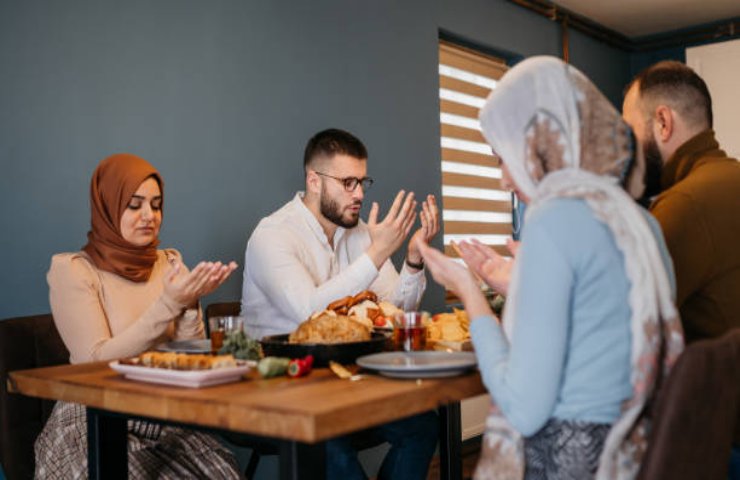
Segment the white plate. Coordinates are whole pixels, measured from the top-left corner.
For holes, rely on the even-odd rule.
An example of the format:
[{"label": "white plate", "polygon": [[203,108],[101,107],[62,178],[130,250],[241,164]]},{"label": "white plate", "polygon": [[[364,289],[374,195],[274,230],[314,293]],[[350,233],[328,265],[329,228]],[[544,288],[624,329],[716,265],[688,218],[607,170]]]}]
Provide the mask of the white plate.
[{"label": "white plate", "polygon": [[476,366],[477,361],[474,353],[466,352],[423,351],[419,352],[387,352],[364,356],[357,359],[357,365],[367,369],[375,370],[385,376],[401,378],[426,378],[445,377],[458,375]]},{"label": "white plate", "polygon": [[211,344],[210,339],[190,339],[188,340],[180,340],[168,342],[160,345],[156,347],[156,350],[168,352],[191,353],[211,353]]},{"label": "white plate", "polygon": [[123,374],[126,378],[139,381],[194,388],[238,381],[248,372],[251,367],[250,363],[245,362],[239,363],[236,367],[186,371],[122,364],[117,361],[113,361],[108,364],[114,370]]}]

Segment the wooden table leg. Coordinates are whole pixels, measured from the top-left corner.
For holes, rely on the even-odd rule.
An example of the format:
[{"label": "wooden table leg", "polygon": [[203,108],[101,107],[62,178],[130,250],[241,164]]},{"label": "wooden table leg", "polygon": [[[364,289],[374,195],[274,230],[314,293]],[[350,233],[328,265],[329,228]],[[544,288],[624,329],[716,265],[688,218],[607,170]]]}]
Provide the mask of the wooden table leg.
[{"label": "wooden table leg", "polygon": [[288,480],[325,479],[326,475],[326,449],[324,441],[313,445],[299,442],[289,441],[283,441],[280,445],[279,460],[280,480]]},{"label": "wooden table leg", "polygon": [[446,480],[462,480],[462,438],[461,417],[460,402],[455,402],[439,408],[440,428],[439,437],[440,445],[439,449],[440,453],[440,469],[441,479]]},{"label": "wooden table leg", "polygon": [[115,415],[93,408],[87,407],[88,449],[88,476],[90,480],[107,479],[127,479],[128,475],[127,452],[127,422],[125,417]]}]

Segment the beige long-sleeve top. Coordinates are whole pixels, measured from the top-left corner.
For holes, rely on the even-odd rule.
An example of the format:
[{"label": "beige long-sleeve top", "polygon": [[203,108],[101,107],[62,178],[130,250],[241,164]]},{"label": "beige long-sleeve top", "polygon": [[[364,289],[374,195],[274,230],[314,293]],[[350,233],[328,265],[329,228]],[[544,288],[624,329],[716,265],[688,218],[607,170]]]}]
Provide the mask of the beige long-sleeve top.
[{"label": "beige long-sleeve top", "polygon": [[173,340],[199,338],[205,336],[200,308],[186,308],[167,296],[164,291],[163,280],[171,261],[181,260],[180,253],[173,249],[158,250],[158,257],[148,281],[137,283],[110,272],[99,270],[84,252],[54,254],[47,277],[50,291],[50,304],[56,326],[70,353],[70,363],[78,363],[116,359],[136,355],[160,343]]}]

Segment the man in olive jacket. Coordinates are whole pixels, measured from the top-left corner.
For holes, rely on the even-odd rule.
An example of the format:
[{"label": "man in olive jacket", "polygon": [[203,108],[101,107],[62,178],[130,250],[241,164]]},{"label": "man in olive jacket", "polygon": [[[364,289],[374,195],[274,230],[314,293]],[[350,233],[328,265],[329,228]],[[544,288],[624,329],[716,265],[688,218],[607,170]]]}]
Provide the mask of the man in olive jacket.
[{"label": "man in olive jacket", "polygon": [[[677,301],[687,342],[720,336],[731,329],[740,327],[740,163],[720,149],[712,127],[713,118],[711,99],[706,83],[690,68],[680,62],[664,61],[649,67],[637,75],[627,88],[623,106],[623,116],[631,126],[645,156],[646,170],[646,198],[654,197],[649,208],[660,224],[674,265],[677,286]],[[731,479],[740,479],[740,420],[735,427],[729,474]]]},{"label": "man in olive jacket", "polygon": [[740,327],[740,164],[720,149],[712,129],[712,111],[711,98],[705,82],[690,68],[680,62],[664,61],[650,67],[638,74],[628,87],[623,106],[623,116],[632,127],[645,156],[647,168],[647,197],[657,195],[650,204],[650,210],[660,223],[674,264],[677,286],[677,299],[687,342],[720,336],[730,329]]}]

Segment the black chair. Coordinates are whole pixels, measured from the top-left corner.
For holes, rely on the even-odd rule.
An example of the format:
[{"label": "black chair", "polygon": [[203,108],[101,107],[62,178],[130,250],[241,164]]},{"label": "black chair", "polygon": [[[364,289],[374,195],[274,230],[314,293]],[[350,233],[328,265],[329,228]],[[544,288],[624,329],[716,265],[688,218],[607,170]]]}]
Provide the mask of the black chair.
[{"label": "black chair", "polygon": [[740,424],[740,329],[734,329],[720,338],[695,342],[687,347],[678,360],[658,396],[648,448],[638,476],[640,480],[659,479],[727,479],[733,435],[737,442]]},{"label": "black chair", "polygon": [[[237,446],[250,448],[251,452],[245,472],[245,476],[249,479],[253,478],[261,456],[266,455],[277,455],[279,452],[277,443],[267,441],[244,435],[234,434],[224,434],[224,437],[230,442]],[[235,316],[240,314],[241,305],[240,302],[223,302],[209,304],[205,310],[205,323],[206,333],[209,334],[209,318],[216,316]]]},{"label": "black chair", "polygon": [[34,443],[50,414],[55,402],[8,393],[8,372],[13,371],[69,363],[69,353],[56,329],[51,314],[45,314],[0,320],[0,460],[5,474],[9,480],[33,478],[35,466]]}]

